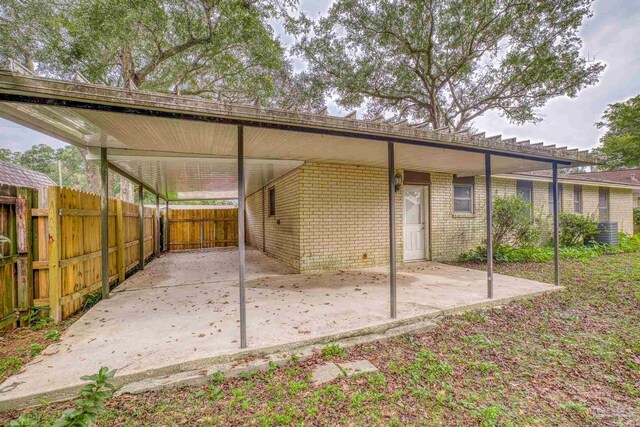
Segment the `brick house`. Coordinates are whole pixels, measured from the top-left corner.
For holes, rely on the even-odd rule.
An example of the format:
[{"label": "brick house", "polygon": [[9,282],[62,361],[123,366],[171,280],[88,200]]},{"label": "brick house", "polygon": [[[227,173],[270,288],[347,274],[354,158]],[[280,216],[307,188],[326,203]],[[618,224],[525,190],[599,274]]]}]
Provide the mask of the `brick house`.
[{"label": "brick house", "polygon": [[[388,264],[387,170],[383,168],[345,164],[308,162],[250,194],[246,198],[247,243],[301,272],[373,266]],[[481,244],[486,235],[485,212],[485,176],[458,178],[454,174],[417,172],[397,170],[396,215],[397,262],[425,259],[440,261],[453,260],[461,253]],[[598,219],[618,222],[620,232],[633,233],[632,192],[640,190],[640,183],[619,183],[578,174],[560,174],[560,211],[592,215]],[[541,172],[493,175],[493,196],[518,195],[532,201],[535,209],[551,215],[551,175]]]},{"label": "brick house", "polygon": [[573,178],[585,180],[590,180],[604,182],[624,184],[634,187],[633,194],[633,206],[639,208],[640,208],[640,168],[635,168],[631,169],[626,169],[578,173],[574,173],[567,175]]}]

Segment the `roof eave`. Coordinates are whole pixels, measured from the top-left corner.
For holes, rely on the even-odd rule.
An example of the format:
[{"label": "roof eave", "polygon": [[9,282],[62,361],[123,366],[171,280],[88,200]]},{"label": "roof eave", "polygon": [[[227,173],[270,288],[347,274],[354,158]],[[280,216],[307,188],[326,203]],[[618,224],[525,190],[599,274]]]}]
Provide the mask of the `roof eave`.
[{"label": "roof eave", "polygon": [[549,146],[504,140],[500,137],[487,138],[483,136],[424,129],[403,124],[395,125],[382,121],[370,121],[276,109],[269,109],[252,106],[224,103],[187,96],[154,93],[90,84],[19,75],[8,71],[0,70],[0,100],[30,102],[46,104],[74,106],[84,108],[104,106],[105,109],[116,108],[124,112],[134,113],[147,112],[160,112],[182,118],[211,118],[221,122],[244,124],[249,126],[290,128],[301,131],[317,131],[409,143],[438,143],[453,149],[479,149],[502,153],[535,157],[541,160],[562,162],[566,166],[580,166],[604,163],[605,159],[593,153]]}]

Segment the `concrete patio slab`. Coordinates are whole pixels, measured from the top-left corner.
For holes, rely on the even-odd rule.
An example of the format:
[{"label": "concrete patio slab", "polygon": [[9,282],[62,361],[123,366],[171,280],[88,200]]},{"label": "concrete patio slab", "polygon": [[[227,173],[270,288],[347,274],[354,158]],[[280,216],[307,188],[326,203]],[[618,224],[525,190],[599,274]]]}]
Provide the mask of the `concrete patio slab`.
[{"label": "concrete patio slab", "polygon": [[[385,331],[411,331],[412,324],[445,314],[490,305],[495,305],[561,288],[538,282],[495,274],[495,299],[486,300],[486,276],[484,272],[432,262],[411,263],[398,269],[398,320],[389,319],[389,288],[386,267],[313,274],[294,274],[289,268],[253,249],[247,250],[247,314],[248,350],[239,350],[237,251],[232,248],[164,254],[123,283],[108,300],[102,301],[86,313],[65,332],[59,341],[50,346],[19,373],[0,384],[0,409],[37,404],[40,397],[50,401],[71,398],[81,383],[80,376],[96,372],[102,365],[119,371],[116,376],[119,385],[142,380],[201,369],[214,364],[228,363],[250,356],[294,351],[302,347],[366,334],[383,338]],[[417,330],[430,327],[419,324]]]}]

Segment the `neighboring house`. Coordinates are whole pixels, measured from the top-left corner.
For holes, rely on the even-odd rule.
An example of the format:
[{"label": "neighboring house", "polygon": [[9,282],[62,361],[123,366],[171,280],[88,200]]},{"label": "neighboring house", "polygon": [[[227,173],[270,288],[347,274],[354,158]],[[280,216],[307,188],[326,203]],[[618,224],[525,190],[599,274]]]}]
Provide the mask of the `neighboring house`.
[{"label": "neighboring house", "polygon": [[[248,243],[299,271],[313,271],[383,265],[388,262],[388,218],[387,169],[356,165],[308,162],[248,195],[246,204]],[[396,203],[397,261],[401,262],[425,259],[441,261],[454,259],[461,253],[481,244],[486,235],[485,214],[485,176],[457,177],[452,174],[396,171],[397,188]],[[560,174],[560,211],[594,215],[597,219],[615,221],[622,232],[633,233],[632,192],[640,190],[639,184],[614,182],[571,174]],[[494,197],[518,194],[533,202],[534,208],[551,215],[551,177],[545,171],[494,176],[492,181]]]},{"label": "neighboring house", "polygon": [[51,180],[48,176],[42,173],[34,171],[19,165],[14,164],[10,162],[0,160],[0,185],[12,187],[19,187],[36,189],[49,186],[56,186],[55,182]]},{"label": "neighboring house", "polygon": [[635,168],[633,169],[625,169],[604,171],[577,173],[566,174],[573,178],[598,181],[624,184],[637,187],[633,191],[633,207],[640,207],[640,168]]}]

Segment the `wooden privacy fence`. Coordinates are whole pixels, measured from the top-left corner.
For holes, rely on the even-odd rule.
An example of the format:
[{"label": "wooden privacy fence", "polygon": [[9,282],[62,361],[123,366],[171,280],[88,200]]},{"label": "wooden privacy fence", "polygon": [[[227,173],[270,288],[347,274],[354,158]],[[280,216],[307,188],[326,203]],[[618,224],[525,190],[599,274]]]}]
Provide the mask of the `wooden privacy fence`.
[{"label": "wooden privacy fence", "polygon": [[[0,212],[0,234],[16,236],[9,244],[0,244],[2,254],[0,272],[2,276],[1,300],[4,325],[16,323],[20,313],[24,314],[32,307],[48,307],[50,315],[56,321],[67,318],[81,309],[87,297],[101,288],[101,196],[66,188],[50,187],[37,193],[32,190],[18,189],[16,197],[0,199]],[[128,273],[139,266],[139,205],[110,198],[108,222],[109,283],[122,282]],[[157,253],[157,232],[156,209],[144,208],[144,233],[143,244],[145,260]],[[12,312],[13,318],[5,319]]]},{"label": "wooden privacy fence", "polygon": [[169,250],[184,250],[233,246],[238,246],[238,208],[224,208],[222,209],[170,209],[168,218],[169,226]]},{"label": "wooden privacy fence", "polygon": [[2,280],[2,286],[0,286],[0,328],[15,323],[17,317],[16,313],[18,301],[17,288],[17,276],[18,254],[16,230],[15,219],[16,221],[16,191],[15,187],[3,186],[0,186],[0,235],[4,237],[0,242],[0,280]]}]

